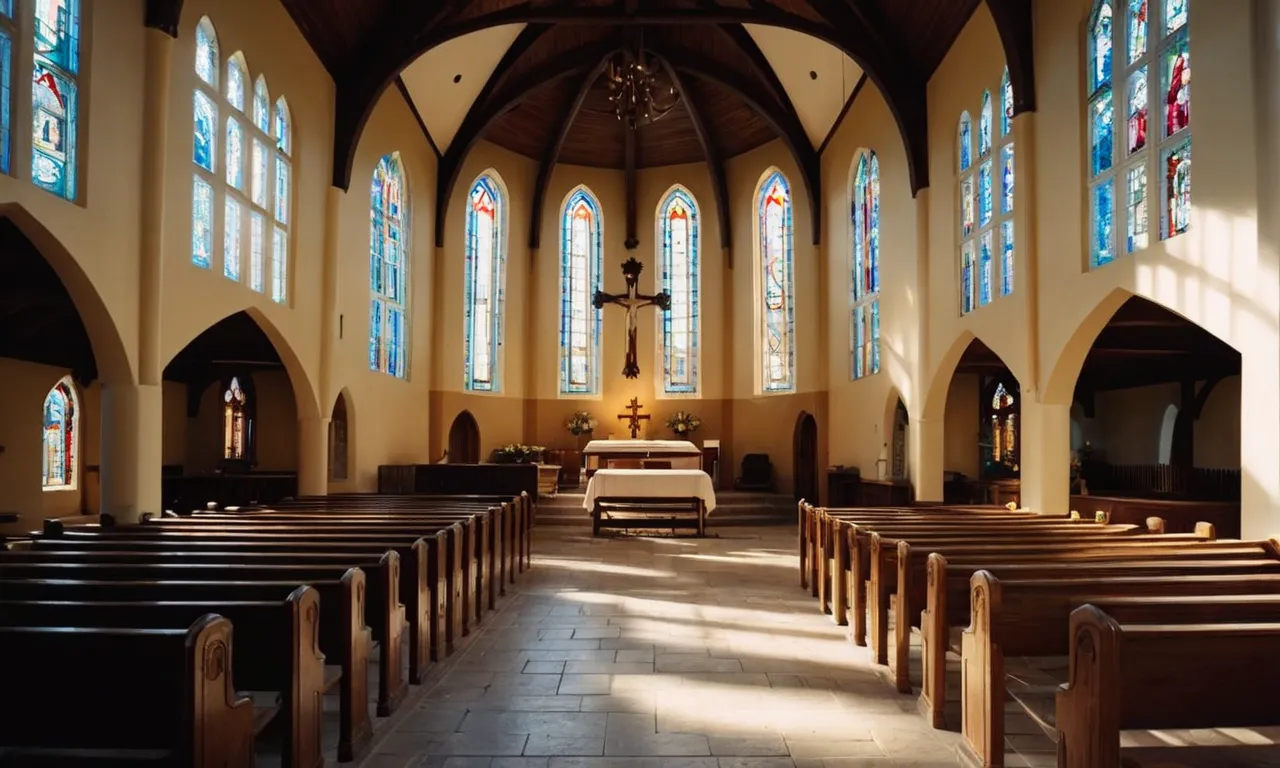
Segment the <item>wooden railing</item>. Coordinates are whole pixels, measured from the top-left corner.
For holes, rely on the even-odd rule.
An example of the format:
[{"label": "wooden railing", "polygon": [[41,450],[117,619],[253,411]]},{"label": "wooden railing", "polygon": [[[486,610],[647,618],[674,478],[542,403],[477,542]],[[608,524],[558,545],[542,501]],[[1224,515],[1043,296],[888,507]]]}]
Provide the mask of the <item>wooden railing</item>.
[{"label": "wooden railing", "polygon": [[1091,495],[1123,494],[1127,495],[1162,496],[1192,499],[1233,501],[1240,499],[1241,474],[1238,469],[1187,468],[1166,464],[1144,465],[1113,465],[1102,462],[1090,462],[1081,469]]}]

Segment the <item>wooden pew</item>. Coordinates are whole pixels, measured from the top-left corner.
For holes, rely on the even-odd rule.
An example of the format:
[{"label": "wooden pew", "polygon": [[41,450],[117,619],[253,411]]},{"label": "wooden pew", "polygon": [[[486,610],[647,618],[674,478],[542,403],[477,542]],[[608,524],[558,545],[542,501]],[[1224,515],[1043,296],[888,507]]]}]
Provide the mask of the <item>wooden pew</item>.
[{"label": "wooden pew", "polygon": [[[1256,580],[1263,576],[1280,579],[1280,561],[1199,561],[1189,559],[1164,562],[1122,562],[1043,566],[1000,565],[974,573],[971,580],[971,623],[962,636],[962,749],[980,765],[996,768],[1003,765],[1004,727],[1005,656],[1061,656],[1067,653],[1071,611],[1083,601],[1098,596],[1165,594],[1231,594],[1280,592],[1280,583]],[[1191,655],[1199,664],[1204,654]]]},{"label": "wooden pew", "polygon": [[[1057,693],[1058,765],[1062,768],[1117,768],[1121,767],[1120,730],[1145,729],[1272,726],[1280,723],[1280,706],[1274,693],[1280,684],[1280,666],[1274,662],[1275,650],[1280,643],[1280,622],[1252,623],[1203,623],[1123,624],[1090,604],[1072,611],[1068,635],[1070,682]],[[1172,675],[1170,670],[1181,669],[1187,660],[1194,660],[1194,673]]]},{"label": "wooden pew", "polygon": [[[341,762],[350,761],[367,746],[372,736],[372,722],[369,715],[368,672],[372,634],[363,619],[366,596],[366,575],[358,568],[351,568],[338,581],[313,581],[310,585],[327,609],[319,613],[319,648],[329,662],[340,665],[339,693],[340,701],[338,757]],[[3,596],[6,601],[197,603],[228,604],[283,600],[299,588],[295,582],[261,582],[93,581],[34,579],[11,579],[4,583]]]},{"label": "wooden pew", "polygon": [[[232,680],[232,626],[229,620],[209,613],[186,629],[91,629],[68,627],[0,627],[0,675],[8,692],[0,725],[0,746],[16,764],[72,765],[110,760],[136,764],[148,756],[169,765],[199,768],[248,768],[254,764],[252,701],[238,696]],[[67,712],[69,706],[85,715],[72,722],[55,714]]]},{"label": "wooden pew", "polygon": [[[289,768],[323,768],[324,760],[322,745],[323,696],[328,686],[325,673],[325,658],[320,649],[319,592],[303,585],[282,601],[129,602],[39,601],[0,600],[0,627],[78,627],[160,629],[187,628],[207,614],[216,613],[231,621],[235,627],[231,648],[234,661],[231,671],[239,689],[279,692],[281,704],[279,715],[284,723],[283,765]],[[255,718],[256,735],[276,712],[269,712],[267,718]]]}]

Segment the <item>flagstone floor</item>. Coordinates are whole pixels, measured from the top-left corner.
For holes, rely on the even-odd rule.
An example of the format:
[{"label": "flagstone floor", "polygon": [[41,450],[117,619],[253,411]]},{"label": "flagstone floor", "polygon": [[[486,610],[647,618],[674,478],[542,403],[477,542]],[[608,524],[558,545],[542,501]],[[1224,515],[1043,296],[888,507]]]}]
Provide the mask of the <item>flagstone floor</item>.
[{"label": "flagstone floor", "polygon": [[719,538],[591,538],[588,530],[543,527],[536,532],[534,566],[463,651],[447,674],[379,744],[364,765],[373,768],[836,768],[955,765],[956,733],[932,730],[916,712],[916,697],[897,694],[876,672],[865,649],[853,646],[798,584],[793,530],[789,527],[722,529]]}]

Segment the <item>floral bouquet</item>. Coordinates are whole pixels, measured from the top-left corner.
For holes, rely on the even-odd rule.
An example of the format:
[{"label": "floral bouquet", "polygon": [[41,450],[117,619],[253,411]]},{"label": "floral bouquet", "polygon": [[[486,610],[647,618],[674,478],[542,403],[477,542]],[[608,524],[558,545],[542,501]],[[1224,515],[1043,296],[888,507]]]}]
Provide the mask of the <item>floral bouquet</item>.
[{"label": "floral bouquet", "polygon": [[597,424],[596,420],[586,411],[577,411],[565,421],[565,426],[569,432],[575,436],[592,432]]},{"label": "floral bouquet", "polygon": [[686,437],[690,435],[700,427],[702,421],[697,417],[689,412],[681,411],[677,411],[666,418],[666,426],[674,432],[677,436]]},{"label": "floral bouquet", "polygon": [[516,463],[523,464],[539,462],[545,449],[543,446],[516,444],[510,444],[494,450],[491,460],[495,463]]}]

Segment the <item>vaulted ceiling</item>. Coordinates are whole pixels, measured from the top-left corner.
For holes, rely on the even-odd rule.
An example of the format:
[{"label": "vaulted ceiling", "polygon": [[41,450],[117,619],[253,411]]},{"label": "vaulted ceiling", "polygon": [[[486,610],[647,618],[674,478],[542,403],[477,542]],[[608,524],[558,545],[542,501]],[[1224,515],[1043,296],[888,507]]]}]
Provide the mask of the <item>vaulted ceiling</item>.
[{"label": "vaulted ceiling", "polygon": [[[436,240],[442,239],[444,210],[466,153],[482,138],[540,161],[535,206],[538,210],[552,168],[559,162],[627,169],[706,160],[723,209],[725,205],[724,160],[779,137],[793,156],[811,201],[815,242],[820,228],[820,149],[864,78],[884,94],[906,145],[913,192],[927,185],[926,82],[981,0],[281,0],[337,84],[333,183],[348,188],[356,143],[373,106],[388,87],[399,87],[414,106],[440,157]],[[611,111],[601,69],[614,53],[639,48],[659,59],[673,74],[683,105],[653,124],[630,133]],[[1015,93],[1015,114],[1034,108],[1030,0],[985,0],[999,29]],[[536,215],[530,246],[537,247]]]}]

